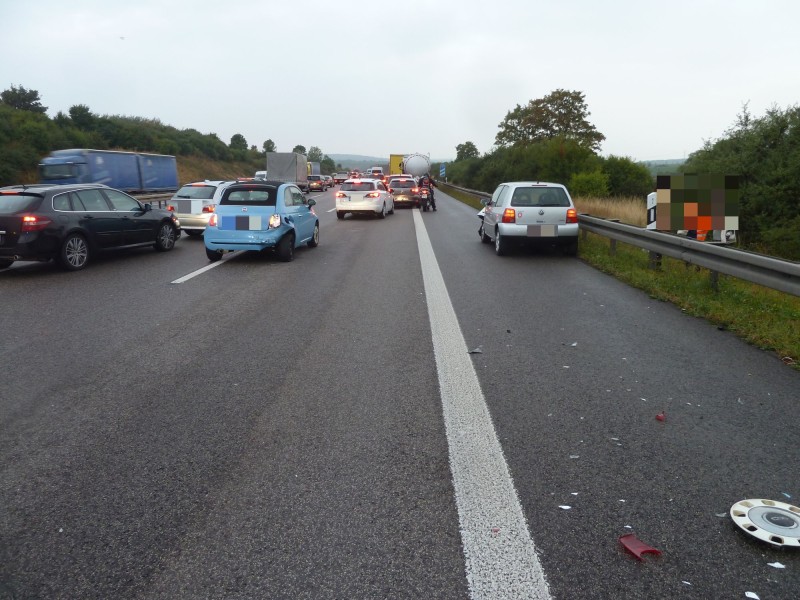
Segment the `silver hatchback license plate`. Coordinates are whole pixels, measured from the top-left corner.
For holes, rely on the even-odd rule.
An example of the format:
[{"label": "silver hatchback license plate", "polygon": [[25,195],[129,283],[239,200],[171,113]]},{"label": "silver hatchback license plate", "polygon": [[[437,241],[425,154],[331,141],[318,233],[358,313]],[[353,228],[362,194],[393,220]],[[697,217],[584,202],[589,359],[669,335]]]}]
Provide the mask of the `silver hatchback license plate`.
[{"label": "silver hatchback license plate", "polygon": [[557,225],[527,225],[527,237],[557,237]]}]

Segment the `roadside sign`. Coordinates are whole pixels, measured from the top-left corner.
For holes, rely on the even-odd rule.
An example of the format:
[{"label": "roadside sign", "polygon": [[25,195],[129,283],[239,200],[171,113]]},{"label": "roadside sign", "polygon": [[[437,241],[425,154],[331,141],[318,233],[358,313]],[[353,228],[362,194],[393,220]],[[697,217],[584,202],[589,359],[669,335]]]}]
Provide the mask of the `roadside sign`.
[{"label": "roadside sign", "polygon": [[445,163],[440,164],[440,168],[439,173],[440,177],[445,177],[446,167]]}]

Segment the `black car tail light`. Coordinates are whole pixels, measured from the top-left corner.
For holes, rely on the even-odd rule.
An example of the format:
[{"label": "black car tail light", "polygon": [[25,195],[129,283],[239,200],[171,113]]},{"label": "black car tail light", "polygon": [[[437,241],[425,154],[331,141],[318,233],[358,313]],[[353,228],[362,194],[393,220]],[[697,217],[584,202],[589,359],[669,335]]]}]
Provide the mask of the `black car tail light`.
[{"label": "black car tail light", "polygon": [[22,218],[21,232],[27,232],[40,231],[44,229],[53,222],[45,217],[34,215],[24,215]]}]

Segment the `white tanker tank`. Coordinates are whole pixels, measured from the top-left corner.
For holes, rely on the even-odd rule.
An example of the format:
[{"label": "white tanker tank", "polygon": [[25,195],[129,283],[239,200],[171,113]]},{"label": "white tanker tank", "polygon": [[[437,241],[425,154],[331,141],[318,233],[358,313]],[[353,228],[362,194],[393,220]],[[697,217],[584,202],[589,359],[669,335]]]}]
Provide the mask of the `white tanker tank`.
[{"label": "white tanker tank", "polygon": [[430,171],[430,160],[428,156],[416,153],[405,156],[403,162],[403,172],[417,177],[421,177]]}]

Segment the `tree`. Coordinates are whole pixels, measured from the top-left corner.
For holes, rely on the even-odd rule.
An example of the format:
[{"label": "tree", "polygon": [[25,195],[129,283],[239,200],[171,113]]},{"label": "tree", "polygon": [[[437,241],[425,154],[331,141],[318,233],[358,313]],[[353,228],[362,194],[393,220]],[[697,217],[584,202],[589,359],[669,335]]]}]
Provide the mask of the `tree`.
[{"label": "tree", "polygon": [[573,141],[595,152],[599,151],[601,142],[606,138],[586,119],[590,115],[582,92],[557,89],[543,98],[532,100],[524,107],[517,105],[513,110],[508,112],[505,118],[499,125],[500,130],[495,141],[498,146],[510,146],[560,138]]},{"label": "tree", "polygon": [[611,155],[603,160],[602,170],[608,177],[608,186],[611,196],[628,197],[644,197],[655,189],[655,182],[653,177],[645,166],[634,161],[630,158]]},{"label": "tree", "polygon": [[478,150],[474,143],[470,141],[468,141],[456,146],[457,155],[456,156],[456,161],[463,160],[470,158],[478,158],[479,154]]},{"label": "tree", "polygon": [[27,90],[22,86],[17,87],[12,84],[11,88],[0,93],[0,102],[19,110],[24,110],[43,114],[47,112],[47,107],[42,106],[40,100],[39,92],[35,90]]},{"label": "tree", "polygon": [[327,155],[320,161],[321,169],[323,174],[330,175],[336,172],[336,165],[334,160]]},{"label": "tree", "polygon": [[313,146],[308,150],[307,157],[308,161],[313,162],[321,162],[323,158],[323,154],[320,148],[316,147],[317,146]]},{"label": "tree", "polygon": [[568,187],[573,197],[597,198],[606,198],[609,193],[609,176],[599,171],[575,173],[570,177]]},{"label": "tree", "polygon": [[239,150],[246,151],[248,147],[247,142],[243,135],[237,133],[232,136],[229,146],[230,149],[235,150]]},{"label": "tree", "polygon": [[94,128],[96,121],[96,117],[91,112],[88,106],[83,104],[73,105],[69,110],[69,115],[74,125],[79,129],[87,131]]},{"label": "tree", "polygon": [[306,155],[306,148],[301,145],[297,145],[293,148],[292,152]]},{"label": "tree", "polygon": [[263,143],[262,147],[264,152],[275,152],[277,149],[275,144],[273,140],[269,139],[268,139]]}]

